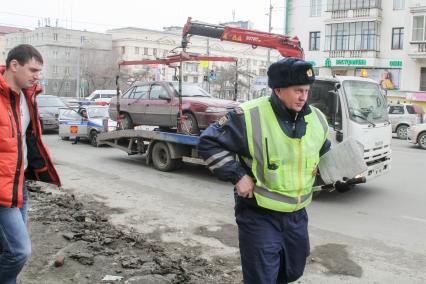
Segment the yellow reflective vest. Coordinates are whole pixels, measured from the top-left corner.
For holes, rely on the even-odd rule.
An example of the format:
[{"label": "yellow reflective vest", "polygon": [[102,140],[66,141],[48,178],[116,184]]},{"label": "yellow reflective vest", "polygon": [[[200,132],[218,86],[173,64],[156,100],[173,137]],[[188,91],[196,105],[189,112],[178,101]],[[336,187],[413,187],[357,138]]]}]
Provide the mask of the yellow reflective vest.
[{"label": "yellow reflective vest", "polygon": [[301,138],[290,138],[284,133],[279,124],[268,97],[262,97],[239,105],[244,112],[249,150],[251,158],[243,157],[244,161],[251,167],[255,180],[256,185],[254,195],[259,206],[276,211],[289,212],[298,210],[308,205],[312,199],[312,187],[315,180],[313,173],[319,162],[319,152],[328,135],[328,127],[326,119],[319,110],[311,106],[311,113],[303,117],[307,125],[305,135]]}]

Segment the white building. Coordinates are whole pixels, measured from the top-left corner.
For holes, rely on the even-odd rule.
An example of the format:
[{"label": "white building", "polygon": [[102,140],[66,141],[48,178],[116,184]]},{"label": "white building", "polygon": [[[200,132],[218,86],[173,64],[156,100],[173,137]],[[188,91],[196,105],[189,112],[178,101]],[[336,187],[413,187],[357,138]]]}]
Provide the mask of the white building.
[{"label": "white building", "polygon": [[[267,64],[267,49],[261,47],[254,49],[249,45],[221,41],[217,39],[194,36],[192,36],[190,42],[187,52],[202,55],[236,57],[238,60],[239,79],[244,83],[239,88],[239,99],[248,99],[259,95],[259,89],[254,85],[258,81],[265,82],[258,79],[266,76]],[[173,54],[173,51],[180,52],[179,46],[181,45],[182,34],[182,30],[175,27],[169,28],[165,31],[160,31],[131,27],[108,30],[112,36],[113,42],[113,47],[119,54],[120,60],[136,60],[162,58]],[[133,77],[129,83],[133,80],[147,79],[172,80],[173,78],[175,69],[162,65],[141,66],[136,65],[134,66],[122,66],[122,71]],[[203,77],[208,75],[210,70],[217,70],[221,67],[229,69],[235,68],[232,63],[209,62],[209,67],[202,67],[199,62],[185,62],[183,66],[184,75],[182,80],[185,82],[197,83],[206,87],[206,83]],[[271,54],[271,60],[276,60],[281,56],[274,50]],[[218,87],[210,90],[215,96]],[[229,95],[234,91],[233,87],[229,86]],[[211,86],[215,86],[214,81]]]},{"label": "white building", "polygon": [[[46,26],[47,27],[40,27],[32,31],[10,33],[5,36],[5,49],[7,53],[12,48],[20,44],[30,44],[37,48],[43,57],[44,62],[41,83],[46,94],[62,96],[75,96],[77,92],[77,84],[80,88],[79,95],[84,96],[98,88],[109,89],[113,86],[115,70],[109,74],[105,74],[105,66],[116,66],[113,62],[112,42],[111,35],[99,33]],[[106,78],[99,78],[99,74],[101,75]]]},{"label": "white building", "polygon": [[299,37],[304,48],[306,60],[311,61],[320,75],[360,75],[367,76],[380,82],[385,78],[383,85],[387,88],[395,88],[416,91],[426,91],[426,0],[421,0],[299,0],[289,1],[288,12],[288,33]]}]

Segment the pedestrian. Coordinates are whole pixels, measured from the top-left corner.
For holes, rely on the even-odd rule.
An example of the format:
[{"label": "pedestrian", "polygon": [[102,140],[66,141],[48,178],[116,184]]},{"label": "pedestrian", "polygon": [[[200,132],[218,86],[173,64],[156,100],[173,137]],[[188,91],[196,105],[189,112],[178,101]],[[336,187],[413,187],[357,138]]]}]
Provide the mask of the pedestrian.
[{"label": "pedestrian", "polygon": [[43,61],[41,54],[31,45],[24,44],[15,47],[8,53],[5,66],[0,66],[0,193],[0,283],[5,284],[16,283],[16,279],[31,253],[31,243],[27,227],[28,194],[26,184],[26,180],[37,180],[60,185],[60,179],[49,156],[48,152],[41,139],[41,130],[36,100],[36,95],[42,91],[37,83],[42,69]]},{"label": "pedestrian", "polygon": [[312,201],[312,191],[320,156],[330,149],[330,142],[327,138],[328,128],[325,116],[317,109],[307,104],[308,92],[315,79],[314,71],[311,64],[303,60],[295,58],[286,58],[272,64],[268,70],[268,84],[272,91],[272,95],[246,102],[210,126],[202,133],[198,147],[209,168],[219,179],[232,182],[235,186],[235,212],[238,228],[240,252],[244,283],[262,284],[271,283],[287,283],[295,281],[302,276],[310,249],[308,231],[308,217],[305,208]]},{"label": "pedestrian", "polygon": [[[87,110],[85,108],[81,108],[78,110],[78,114],[83,118],[81,119],[86,119],[88,118],[87,114]],[[80,141],[80,137],[78,136],[76,136],[71,144],[75,145],[76,144]]]}]

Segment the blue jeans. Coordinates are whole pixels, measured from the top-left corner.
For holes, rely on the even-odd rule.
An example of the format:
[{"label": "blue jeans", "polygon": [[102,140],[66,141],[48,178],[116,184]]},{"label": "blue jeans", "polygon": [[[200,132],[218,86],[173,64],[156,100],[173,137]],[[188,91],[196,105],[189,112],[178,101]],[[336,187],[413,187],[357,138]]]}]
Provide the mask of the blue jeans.
[{"label": "blue jeans", "polygon": [[0,206],[0,284],[15,284],[18,275],[25,264],[31,253],[31,242],[26,224],[27,222],[28,194],[27,188],[24,181],[23,196],[23,204],[22,208],[9,208]]}]

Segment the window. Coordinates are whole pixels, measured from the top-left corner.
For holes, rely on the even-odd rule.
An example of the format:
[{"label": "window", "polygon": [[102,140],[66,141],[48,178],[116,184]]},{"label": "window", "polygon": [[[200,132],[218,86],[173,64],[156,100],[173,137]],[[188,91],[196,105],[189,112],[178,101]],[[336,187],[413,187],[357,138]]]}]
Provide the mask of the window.
[{"label": "window", "polygon": [[187,72],[198,72],[198,68],[199,64],[197,63],[186,63],[184,66],[184,70]]},{"label": "window", "polygon": [[71,58],[70,57],[70,53],[68,50],[65,54],[67,59]]},{"label": "window", "polygon": [[403,36],[404,36],[403,32],[404,28],[400,27],[398,28],[393,28],[392,31],[392,49],[403,49]]},{"label": "window", "polygon": [[194,76],[193,79],[193,83],[198,83],[198,76]]},{"label": "window", "polygon": [[188,76],[184,75],[186,76],[183,76],[183,81],[186,82],[188,81]]},{"label": "window", "polygon": [[134,52],[135,54],[139,54],[139,47],[135,47]]},{"label": "window", "polygon": [[389,109],[388,113],[391,114],[404,114],[404,108],[401,104],[401,106],[390,106]]},{"label": "window", "polygon": [[53,51],[53,55],[54,59],[57,59],[58,57],[58,51]]},{"label": "window", "polygon": [[134,88],[130,88],[120,97],[127,99],[131,97],[133,92],[135,88],[133,87]]},{"label": "window", "polygon": [[310,16],[313,17],[317,17],[321,16],[321,5],[322,0],[311,0],[310,9]]},{"label": "window", "polygon": [[[327,3],[327,11],[337,11],[342,10],[359,9],[380,8],[381,6],[381,0],[328,0]],[[311,4],[312,6],[312,2],[311,0]]]},{"label": "window", "polygon": [[355,22],[339,23],[326,25],[325,33],[325,43],[324,50],[328,51],[333,50],[372,50],[379,51],[379,42],[380,38],[379,31],[379,23],[371,21],[369,22]]},{"label": "window", "polygon": [[66,81],[64,85],[64,88],[66,92],[69,92],[71,88],[70,87],[70,82],[68,81]]},{"label": "window", "polygon": [[423,16],[414,16],[413,19],[413,23],[412,40],[415,41],[424,41],[425,20],[425,16],[421,15]]},{"label": "window", "polygon": [[81,36],[80,39],[81,43],[84,43],[86,40],[85,36]]},{"label": "window", "polygon": [[144,85],[140,86],[137,86],[134,91],[131,97],[131,98],[136,99],[145,98],[147,96],[149,89],[149,85]]},{"label": "window", "polygon": [[155,47],[153,50],[153,56],[155,56],[156,58],[157,54],[157,50]]},{"label": "window", "polygon": [[[311,87],[309,92],[308,99],[308,103],[313,106],[319,109],[326,117],[328,124],[332,126],[333,124],[332,120],[333,112],[333,98],[330,94],[329,91],[335,90],[335,86],[334,83],[326,81],[317,80]],[[339,107],[338,112],[336,116],[336,125],[341,130],[341,117],[342,117],[340,105],[338,103]]]},{"label": "window", "polygon": [[53,33],[53,39],[54,41],[58,41],[58,33]]},{"label": "window", "polygon": [[309,49],[310,50],[320,50],[320,32],[310,32]]},{"label": "window", "polygon": [[65,73],[66,75],[70,75],[70,67],[65,67]]},{"label": "window", "polygon": [[71,35],[70,34],[66,34],[66,39],[68,42],[71,38]]},{"label": "window", "polygon": [[395,10],[399,10],[404,9],[405,5],[405,0],[393,0],[393,9]]},{"label": "window", "polygon": [[168,96],[167,91],[160,85],[154,85],[151,87],[150,96],[150,100],[161,100],[160,95],[164,95]]},{"label": "window", "polygon": [[144,55],[149,55],[148,48],[144,48]]},{"label": "window", "polygon": [[56,74],[58,73],[58,66],[54,65],[53,68],[53,73]]},{"label": "window", "polygon": [[126,50],[125,46],[122,46],[121,49],[121,54],[125,54]]}]

